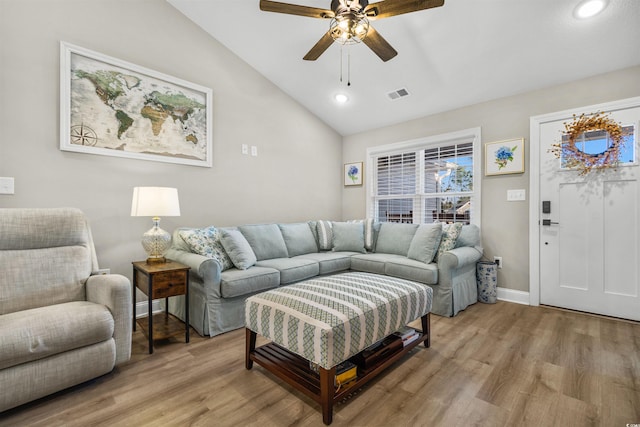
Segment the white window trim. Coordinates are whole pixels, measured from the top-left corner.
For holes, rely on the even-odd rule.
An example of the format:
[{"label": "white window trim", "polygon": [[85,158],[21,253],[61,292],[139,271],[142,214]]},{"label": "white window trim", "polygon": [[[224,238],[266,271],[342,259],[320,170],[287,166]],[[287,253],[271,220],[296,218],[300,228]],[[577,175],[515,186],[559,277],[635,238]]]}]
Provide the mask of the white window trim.
[{"label": "white window trim", "polygon": [[366,155],[366,169],[364,169],[372,172],[366,174],[366,210],[367,214],[373,210],[372,202],[374,197],[373,191],[375,187],[373,171],[375,168],[374,158],[381,154],[399,154],[407,151],[416,150],[435,145],[442,145],[447,143],[472,142],[473,146],[473,157],[474,161],[473,170],[474,206],[473,208],[475,213],[471,219],[471,223],[481,227],[481,177],[482,151],[481,128],[476,127],[458,131],[400,142],[367,148]]}]

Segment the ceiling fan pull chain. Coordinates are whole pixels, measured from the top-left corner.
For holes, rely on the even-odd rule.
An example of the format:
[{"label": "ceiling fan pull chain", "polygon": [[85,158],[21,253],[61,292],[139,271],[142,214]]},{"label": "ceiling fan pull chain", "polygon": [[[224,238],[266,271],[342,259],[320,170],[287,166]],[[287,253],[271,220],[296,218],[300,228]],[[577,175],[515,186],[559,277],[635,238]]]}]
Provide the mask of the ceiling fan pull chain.
[{"label": "ceiling fan pull chain", "polygon": [[340,81],[342,84],[343,80],[343,45],[341,45],[340,48]]},{"label": "ceiling fan pull chain", "polygon": [[349,86],[351,85],[350,76],[350,51],[348,47],[348,81],[347,86]]}]

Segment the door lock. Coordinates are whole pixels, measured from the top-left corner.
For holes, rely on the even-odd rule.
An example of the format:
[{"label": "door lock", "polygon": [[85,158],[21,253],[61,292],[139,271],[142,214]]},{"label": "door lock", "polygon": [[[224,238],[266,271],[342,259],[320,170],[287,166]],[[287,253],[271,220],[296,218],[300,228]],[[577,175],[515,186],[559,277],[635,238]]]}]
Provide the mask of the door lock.
[{"label": "door lock", "polygon": [[553,222],[549,219],[543,219],[542,221],[542,225],[545,226],[556,225],[560,224],[557,222]]}]

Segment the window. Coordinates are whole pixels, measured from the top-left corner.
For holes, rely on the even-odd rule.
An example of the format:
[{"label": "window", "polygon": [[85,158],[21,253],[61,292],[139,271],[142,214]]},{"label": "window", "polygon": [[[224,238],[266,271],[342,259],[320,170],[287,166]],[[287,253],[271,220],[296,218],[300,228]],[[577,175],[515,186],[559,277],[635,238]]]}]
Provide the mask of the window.
[{"label": "window", "polygon": [[[594,155],[601,154],[611,147],[612,142],[607,132],[602,130],[584,132],[581,137],[575,144],[578,149],[584,153]],[[636,162],[635,143],[634,135],[635,135],[634,125],[622,126],[623,135],[627,135],[624,139],[625,142],[623,148],[620,152],[620,165],[629,164],[633,164]],[[564,153],[561,153],[561,168],[567,168],[567,160],[564,156]],[[568,135],[562,135],[562,143],[567,144],[569,140]]]},{"label": "window", "polygon": [[473,129],[467,131],[427,138],[420,140],[380,147],[375,147],[368,150],[368,167],[372,172],[369,177],[368,186],[368,209],[369,215],[382,222],[416,223],[449,222],[458,222],[479,224],[480,184],[479,160],[480,144],[480,129]]}]

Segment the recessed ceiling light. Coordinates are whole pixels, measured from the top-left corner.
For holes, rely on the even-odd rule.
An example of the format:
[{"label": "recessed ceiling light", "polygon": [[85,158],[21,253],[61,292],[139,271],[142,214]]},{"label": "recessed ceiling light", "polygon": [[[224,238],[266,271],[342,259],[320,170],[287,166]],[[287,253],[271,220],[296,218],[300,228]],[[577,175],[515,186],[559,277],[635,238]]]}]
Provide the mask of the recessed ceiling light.
[{"label": "recessed ceiling light", "polygon": [[584,19],[592,17],[596,15],[601,12],[607,5],[608,0],[586,0],[579,3],[574,12],[574,16],[579,19]]},{"label": "recessed ceiling light", "polygon": [[338,103],[342,104],[346,103],[349,99],[347,95],[342,93],[337,93],[334,98]]}]

